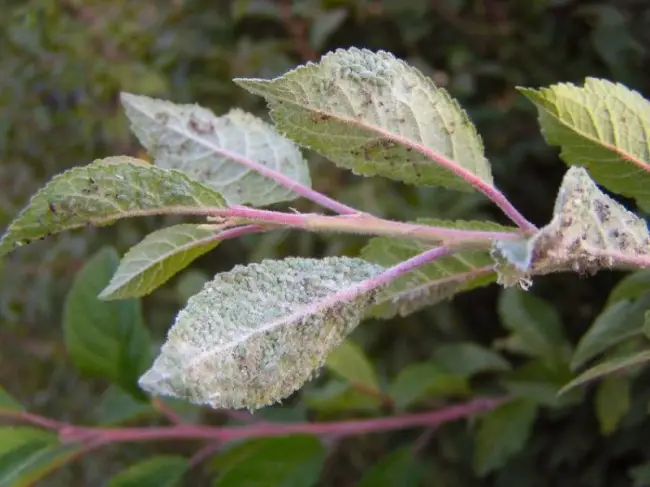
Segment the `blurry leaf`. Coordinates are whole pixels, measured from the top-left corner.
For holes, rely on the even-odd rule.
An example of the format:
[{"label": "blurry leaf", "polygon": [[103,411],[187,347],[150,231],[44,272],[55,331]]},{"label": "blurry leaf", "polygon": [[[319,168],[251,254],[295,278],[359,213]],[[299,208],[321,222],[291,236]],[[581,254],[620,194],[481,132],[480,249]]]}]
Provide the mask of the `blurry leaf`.
[{"label": "blurry leaf", "polygon": [[649,310],[645,312],[643,330],[643,332],[646,337],[650,339],[650,310]]},{"label": "blurry leaf", "polygon": [[140,380],[140,385],[151,394],[172,396],[218,408],[243,408],[256,409],[283,399],[302,386],[325,362],[328,356],[359,323],[377,292],[363,286],[364,282],[385,270],[360,259],[341,257],[328,257],[323,259],[288,258],[281,261],[268,260],[234,268],[229,272],[219,274],[198,294],[192,297],[178,315],[159,356],[151,368]]},{"label": "blurry leaf", "polygon": [[465,378],[445,372],[433,363],[425,362],[405,366],[389,386],[389,393],[398,408],[405,408],[421,399],[433,397],[440,397],[465,395],[469,393],[469,386]]},{"label": "blurry leaf", "polygon": [[0,487],[26,487],[30,486],[78,454],[81,448],[77,445],[59,445],[55,434],[31,427],[7,427],[0,429]]},{"label": "blurry leaf", "polygon": [[424,466],[415,456],[412,448],[403,447],[395,450],[381,458],[377,463],[375,463],[355,487],[419,487]]},{"label": "blurry leaf", "polygon": [[589,329],[579,341],[571,361],[571,369],[576,370],[597,355],[620,342],[643,333],[643,329],[645,317],[645,312],[650,306],[650,293],[633,302],[625,301],[618,301],[601,312]]},{"label": "blurry leaf", "polygon": [[220,474],[213,487],[269,487],[273,486],[292,487],[309,487],[315,485],[319,478],[323,463],[327,454],[319,439],[311,436],[294,435],[285,437],[252,439],[228,449],[216,457],[213,464]]},{"label": "blurry leaf", "polygon": [[152,457],[138,463],[131,465],[121,472],[110,479],[106,487],[169,487],[177,485],[188,467],[188,463],[186,459],[180,456],[164,455]]},{"label": "blurry leaf", "polygon": [[163,284],[179,271],[186,267],[195,259],[213,249],[219,244],[218,232],[204,225],[188,224],[179,224],[156,231],[146,236],[141,242],[130,249],[122,259],[118,268],[107,287],[98,295],[102,299],[119,299],[144,296]]},{"label": "blurry leaf", "polygon": [[119,257],[113,248],[105,247],[90,258],[78,274],[66,298],[64,307],[63,322],[66,346],[70,357],[80,370],[90,375],[109,379],[137,398],[146,399],[145,395],[138,389],[137,382],[138,377],[150,363],[150,337],[143,321],[141,306],[139,300],[127,300],[111,302],[102,301],[97,296],[108,283],[119,263]]},{"label": "blurry leaf", "polygon": [[463,343],[444,345],[437,348],[434,355],[435,363],[439,365],[447,372],[464,377],[468,377],[484,372],[497,372],[510,370],[510,364],[499,354],[491,350],[474,343],[469,342]]},{"label": "blurry leaf", "polygon": [[627,275],[621,279],[610,293],[606,305],[608,307],[618,301],[627,300],[634,300],[640,297],[645,293],[650,291],[650,269],[644,269]]},{"label": "blurry leaf", "polygon": [[594,78],[586,78],[584,86],[580,87],[569,83],[562,83],[538,90],[521,88],[521,92],[535,104],[539,112],[539,120],[547,143],[561,147],[561,156],[567,163],[586,167],[597,182],[611,191],[636,199],[639,205],[646,209],[650,209],[650,143],[646,128],[650,123],[650,103],[638,93],[620,84]]},{"label": "blurry leaf", "polygon": [[633,487],[647,487],[650,483],[650,463],[645,463],[632,468],[628,471],[630,476],[633,481]]},{"label": "blurry leaf", "polygon": [[[178,301],[184,305],[190,297],[198,293],[210,279],[210,277],[204,270],[194,268],[187,270],[180,275],[175,286],[175,290],[178,297]],[[251,261],[255,261],[252,258]]]},{"label": "blurry leaf", "polygon": [[0,385],[0,410],[11,411],[21,411],[25,408],[11,395],[2,387]]},{"label": "blurry leaf", "polygon": [[254,116],[238,109],[233,109],[224,116],[216,117],[212,112],[197,105],[181,105],[161,100],[126,93],[122,93],[121,100],[134,132],[152,156],[157,166],[182,170],[193,178],[222,193],[229,203],[262,206],[295,199],[297,195],[290,189],[262,175],[258,170],[270,169],[306,187],[311,185],[308,166],[296,145],[278,133],[273,127]]},{"label": "blurry leaf", "polygon": [[319,12],[316,18],[312,23],[309,32],[309,42],[312,48],[316,50],[321,50],[324,45],[331,34],[337,30],[343,23],[348,16],[348,11],[345,9],[335,9]]},{"label": "blurry leaf", "polygon": [[[443,257],[429,264],[422,266],[395,280],[380,293],[378,304],[371,309],[372,316],[388,319],[397,315],[406,316],[421,309],[453,296],[457,293],[492,283],[497,279],[492,269],[493,263],[488,251],[463,251],[453,255]],[[361,255],[364,259],[389,268],[432,247],[414,240],[379,237],[370,240]],[[510,228],[488,222],[445,221],[429,219],[420,219],[417,223],[448,228],[483,231],[504,231]]]},{"label": "blurry leaf", "polygon": [[103,226],[114,223],[116,219],[138,216],[174,213],[181,214],[192,214],[202,207],[222,208],[225,203],[222,197],[211,189],[177,171],[169,171],[154,167],[140,160],[127,157],[112,157],[97,161],[87,166],[74,168],[56,176],[43,188],[34,195],[27,206],[11,224],[0,242],[0,257],[20,246],[42,237],[87,225]]},{"label": "blurry leaf", "polygon": [[257,16],[267,17],[273,19],[279,18],[279,4],[273,0],[232,0],[231,5],[231,15],[233,21],[237,22],[243,19],[244,17]]},{"label": "blurry leaf", "polygon": [[558,395],[563,394],[572,389],[587,382],[613,373],[644,364],[650,360],[650,351],[644,351],[621,357],[618,357],[602,362],[595,366],[588,369],[582,373],[573,380],[564,386],[558,393]]},{"label": "blurry leaf", "polygon": [[267,100],[271,116],[281,131],[301,145],[311,148],[340,166],[366,176],[378,175],[416,185],[437,185],[465,191],[475,190],[465,178],[479,179],[483,185],[493,185],[490,166],[484,155],[483,143],[467,115],[445,90],[438,87],[419,71],[384,51],[374,52],[352,48],[347,50],[339,49],[324,56],[318,64],[307,64],[271,80],[238,78],[235,82],[252,93],[262,96]]},{"label": "blurry leaf", "polygon": [[362,348],[357,344],[349,339],[347,339],[328,356],[326,364],[328,369],[350,382],[361,384],[373,389],[379,389],[379,385],[376,373],[372,364],[366,356]]},{"label": "blurry leaf", "polygon": [[559,314],[553,306],[539,298],[518,288],[508,288],[500,293],[498,305],[499,316],[503,325],[520,338],[520,343],[528,355],[542,357],[551,357],[561,355],[567,350],[569,346],[563,331],[562,324]]},{"label": "blurry leaf", "polygon": [[603,435],[609,435],[614,432],[623,418],[627,413],[630,407],[631,382],[629,378],[624,376],[617,375],[607,377],[599,384],[595,398],[595,405],[596,413],[600,426],[600,430]]},{"label": "blurry leaf", "polygon": [[558,392],[573,376],[567,362],[557,361],[553,362],[545,359],[534,359],[526,363],[513,372],[504,377],[503,383],[510,395],[517,398],[527,399],[538,404],[554,408],[577,404],[583,399],[582,392],[578,391],[558,397]]},{"label": "blurry leaf", "polygon": [[101,425],[108,426],[120,425],[140,418],[144,416],[156,414],[150,403],[137,400],[117,387],[113,386],[109,386],[98,401],[96,412],[94,416],[96,421]]},{"label": "blurry leaf", "polygon": [[537,413],[537,406],[532,402],[522,399],[518,399],[500,406],[487,413],[479,420],[478,429],[476,434],[475,467],[478,474],[482,476],[502,467],[514,455],[523,449],[531,433]]},{"label": "blurry leaf", "polygon": [[382,402],[379,397],[364,393],[356,389],[348,382],[336,380],[330,380],[323,385],[305,388],[300,395],[309,408],[320,412],[324,414],[333,414],[341,412],[376,412],[382,407]]}]

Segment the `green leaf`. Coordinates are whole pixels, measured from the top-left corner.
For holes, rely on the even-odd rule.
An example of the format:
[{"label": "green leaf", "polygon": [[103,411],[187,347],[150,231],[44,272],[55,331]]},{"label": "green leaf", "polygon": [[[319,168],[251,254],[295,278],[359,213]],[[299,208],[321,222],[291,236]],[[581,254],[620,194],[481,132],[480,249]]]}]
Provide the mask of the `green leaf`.
[{"label": "green leaf", "polygon": [[561,156],[567,164],[585,166],[597,182],[612,191],[636,199],[639,205],[646,209],[650,208],[650,141],[647,128],[650,124],[650,103],[638,93],[620,84],[594,78],[586,78],[584,86],[580,87],[569,83],[562,83],[538,90],[523,88],[519,90],[536,105],[543,133],[548,143],[561,148]]},{"label": "green leaf", "polygon": [[595,405],[596,415],[599,421],[601,433],[604,435],[609,435],[615,431],[620,422],[627,413],[630,407],[631,381],[628,377],[622,376],[609,376],[600,383],[597,390],[595,400]]},{"label": "green leaf", "polygon": [[[397,315],[405,316],[453,296],[458,293],[489,284],[496,280],[496,274],[492,271],[493,261],[488,251],[462,251],[453,255],[441,258],[429,264],[422,266],[395,280],[381,292],[378,304],[371,310],[371,314],[376,317],[388,319]],[[364,259],[389,268],[432,247],[414,240],[377,237],[370,240],[368,244],[362,251],[361,255]],[[428,219],[420,219],[417,223],[440,227],[482,231],[506,231],[510,228],[488,222],[448,221]]]},{"label": "green leaf", "polygon": [[157,414],[149,402],[145,402],[134,399],[131,395],[124,392],[119,388],[114,386],[109,386],[99,399],[94,417],[99,424],[106,426],[111,426],[120,425],[140,418],[144,416],[149,416]]},{"label": "green leaf", "polygon": [[179,271],[188,266],[192,261],[216,247],[219,242],[218,232],[206,225],[186,224],[179,224],[156,231],[146,236],[141,242],[130,249],[123,258],[118,268],[107,287],[98,295],[102,299],[119,299],[144,296],[163,284]]},{"label": "green leaf", "polygon": [[213,487],[268,487],[272,486],[293,487],[312,487],[318,480],[327,452],[317,438],[310,436],[295,435],[285,437],[252,439],[233,447],[216,457],[212,465],[221,473],[215,482]]},{"label": "green leaf", "polygon": [[292,190],[261,174],[257,169],[270,169],[304,186],[311,186],[308,166],[296,145],[281,135],[271,126],[251,114],[235,109],[220,117],[216,117],[211,111],[196,105],[179,105],[166,101],[122,92],[121,100],[134,132],[153,158],[157,166],[180,170],[223,194],[229,203],[262,206],[295,199],[297,195]]},{"label": "green leaf", "polygon": [[435,351],[434,357],[435,363],[439,365],[446,371],[453,374],[468,378],[480,373],[487,372],[500,372],[510,370],[510,364],[498,353],[474,343],[468,342],[440,346]]},{"label": "green leaf", "polygon": [[650,351],[644,351],[621,357],[617,357],[600,363],[590,368],[582,373],[573,380],[564,386],[558,393],[558,395],[564,394],[574,388],[587,382],[616,372],[642,365],[650,360]]},{"label": "green leaf", "polygon": [[389,394],[394,400],[397,407],[403,409],[425,398],[453,396],[462,396],[469,393],[469,386],[465,378],[445,372],[433,363],[424,362],[405,366],[389,386]]},{"label": "green leaf", "polygon": [[650,463],[646,463],[644,464],[638,465],[628,470],[629,474],[633,481],[633,487],[647,487],[650,483]]},{"label": "green leaf", "polygon": [[373,465],[370,469],[363,477],[356,487],[419,487],[424,467],[422,464],[415,456],[412,448],[403,447],[397,449],[386,455]]},{"label": "green leaf", "polygon": [[618,301],[627,300],[633,300],[639,298],[645,293],[650,291],[650,269],[644,269],[627,275],[618,283],[610,293],[606,305],[608,307]]},{"label": "green leaf", "polygon": [[343,257],[329,257],[321,260],[315,259],[289,258],[281,261],[268,260],[244,266],[237,266],[230,272],[219,274],[188,302],[186,308],[179,313],[158,358],[138,383],[149,393],[183,398],[197,404],[206,404],[216,408],[243,408],[256,409],[285,398],[304,384],[325,362],[328,356],[358,324],[378,291],[367,288],[365,281],[382,273],[383,268],[362,260]]},{"label": "green leaf", "polygon": [[537,414],[537,406],[532,402],[522,399],[518,399],[500,406],[484,415],[479,421],[476,437],[476,445],[474,461],[475,469],[479,475],[483,476],[490,472],[500,468],[514,455],[523,449],[530,436]]},{"label": "green leaf", "polygon": [[563,325],[558,312],[554,307],[545,301],[531,294],[516,288],[507,288],[499,295],[498,310],[502,324],[509,330],[519,337],[522,350],[531,356],[542,357],[551,357],[561,355],[568,350],[569,345],[563,331]]},{"label": "green leaf", "polygon": [[644,319],[643,332],[646,337],[650,339],[650,310],[649,310],[645,312]]},{"label": "green leaf", "polygon": [[234,79],[236,83],[253,93],[264,97],[268,103],[271,116],[281,132],[305,147],[309,147],[341,166],[367,176],[377,175],[417,185],[434,185],[467,191],[474,190],[466,178],[478,178],[486,185],[493,185],[491,170],[485,155],[482,141],[466,113],[450,95],[415,68],[383,51],[374,53],[365,49],[352,48],[347,50],[339,49],[324,56],[318,64],[309,63],[272,80],[254,79]]},{"label": "green leaf", "polygon": [[118,266],[119,258],[114,248],[105,247],[93,255],[77,275],[65,301],[63,317],[63,325],[67,350],[76,367],[89,375],[108,379],[136,397],[144,399],[147,397],[138,389],[137,379],[150,363],[150,336],[143,322],[141,303],[136,300],[129,300],[110,302],[100,300],[97,296],[108,283]]},{"label": "green leaf", "polygon": [[25,409],[20,402],[7,392],[4,388],[0,386],[0,410],[9,411],[21,411]]},{"label": "green leaf", "polygon": [[374,368],[372,364],[368,359],[360,346],[349,339],[346,340],[328,356],[326,364],[328,369],[350,382],[361,384],[373,389],[380,389],[378,379]]},{"label": "green leaf", "polygon": [[633,302],[625,301],[618,301],[601,312],[590,328],[579,341],[571,361],[571,369],[576,370],[597,355],[617,344],[632,337],[643,334],[646,309],[650,308],[650,293]]},{"label": "green leaf", "polygon": [[562,361],[550,361],[540,358],[529,361],[510,374],[504,377],[503,384],[511,396],[518,398],[527,399],[541,405],[553,408],[574,405],[578,403],[583,399],[581,391],[577,391],[573,394],[558,396],[558,392],[566,383],[572,379],[573,375],[567,363]]},{"label": "green leaf", "polygon": [[50,235],[88,225],[101,226],[112,224],[119,219],[137,216],[168,214],[205,214],[205,208],[222,208],[226,203],[220,194],[178,171],[169,171],[154,167],[144,161],[128,157],[109,157],[86,166],[73,168],[56,176],[43,188],[34,195],[26,207],[11,224],[0,242],[0,257],[20,246]]},{"label": "green leaf", "polygon": [[153,457],[132,465],[123,471],[111,478],[106,487],[170,487],[178,484],[178,483],[188,468],[188,463],[185,457],[169,455],[162,455]]},{"label": "green leaf", "polygon": [[77,445],[63,445],[59,444],[56,437],[53,433],[30,427],[7,427],[0,429],[0,487],[28,487],[79,454],[81,447]]},{"label": "green leaf", "polygon": [[333,414],[341,412],[368,412],[375,413],[380,410],[382,403],[379,397],[362,392],[354,388],[349,382],[340,380],[331,380],[317,387],[310,387],[301,391],[301,397],[309,408],[324,414]]}]

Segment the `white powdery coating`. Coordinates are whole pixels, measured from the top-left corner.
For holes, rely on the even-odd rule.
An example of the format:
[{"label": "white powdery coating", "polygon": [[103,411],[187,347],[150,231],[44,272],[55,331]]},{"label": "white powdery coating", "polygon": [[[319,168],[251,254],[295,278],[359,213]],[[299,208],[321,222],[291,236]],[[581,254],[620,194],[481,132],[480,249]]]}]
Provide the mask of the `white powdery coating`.
[{"label": "white powdery coating", "polygon": [[352,301],[326,306],[318,306],[319,302],[347,288],[378,275],[384,268],[359,259],[340,257],[331,257],[320,260],[296,258],[237,266],[232,271],[217,275],[201,292],[190,299],[185,309],[180,312],[157,359],[150,370],[141,377],[140,386],[149,393],[179,397],[197,404],[206,404],[216,408],[243,408],[256,409],[283,399],[299,388],[324,364],[327,357],[359,323],[377,292],[364,293]]}]

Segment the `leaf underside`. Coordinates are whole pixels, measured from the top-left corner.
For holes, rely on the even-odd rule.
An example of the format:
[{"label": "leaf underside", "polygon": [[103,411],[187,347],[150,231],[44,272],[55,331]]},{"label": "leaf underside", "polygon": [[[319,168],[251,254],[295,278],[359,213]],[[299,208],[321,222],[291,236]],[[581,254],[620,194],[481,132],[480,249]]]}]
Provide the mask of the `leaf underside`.
[{"label": "leaf underside", "polygon": [[638,93],[618,83],[587,77],[582,87],[567,83],[562,83],[538,90],[520,89],[538,108],[539,120],[547,142],[561,148],[561,156],[567,164],[584,166],[589,170],[595,180],[612,191],[634,198],[646,210],[650,209],[650,103]]},{"label": "leaf underside", "polygon": [[271,169],[304,186],[311,186],[311,181],[307,164],[296,145],[281,135],[270,125],[250,114],[236,108],[219,118],[210,111],[197,105],[177,104],[162,100],[122,92],[121,100],[134,132],[159,167],[178,169],[218,191],[232,204],[246,204],[254,206],[263,206],[295,199],[297,195],[291,190],[242,163],[242,158]]},{"label": "leaf underside", "polygon": [[237,266],[230,272],[220,274],[187,302],[187,307],[179,313],[159,356],[151,368],[140,380],[141,387],[152,394],[173,396],[218,408],[259,408],[285,398],[300,387],[324,364],[329,353],[338,346],[363,317],[365,311],[376,295],[376,291],[360,293],[351,301],[339,302],[334,295],[381,273],[383,268],[359,259],[329,257],[321,260],[296,258]]},{"label": "leaf underside", "polygon": [[118,219],[136,216],[172,213],[199,214],[202,207],[223,208],[226,203],[220,194],[196,181],[179,171],[156,168],[143,161],[128,157],[111,157],[96,161],[87,166],[74,168],[57,175],[43,188],[34,195],[26,207],[11,224],[0,241],[0,257],[33,240],[88,225],[101,226],[112,224]]},{"label": "leaf underside", "polygon": [[[236,83],[253,93],[264,97],[268,103],[271,115],[279,130],[303,146],[311,148],[340,166],[366,176],[377,175],[417,185],[436,185],[470,192],[474,189],[459,173],[471,174],[489,185],[493,184],[490,166],[484,155],[483,143],[466,113],[444,89],[438,87],[418,70],[384,51],[374,52],[364,49],[351,48],[347,50],[339,49],[324,56],[319,63],[309,63],[272,80],[254,79],[235,79]],[[424,152],[434,153],[454,161],[446,168]]]}]

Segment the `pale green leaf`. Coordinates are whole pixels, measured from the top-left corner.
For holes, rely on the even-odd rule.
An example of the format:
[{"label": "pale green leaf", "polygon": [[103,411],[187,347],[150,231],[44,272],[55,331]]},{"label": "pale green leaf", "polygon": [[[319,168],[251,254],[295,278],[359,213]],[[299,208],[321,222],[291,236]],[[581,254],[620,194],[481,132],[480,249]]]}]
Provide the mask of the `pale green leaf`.
[{"label": "pale green leaf", "polygon": [[328,356],[326,364],[328,369],[348,381],[366,386],[372,389],[379,389],[379,382],[374,368],[361,347],[349,339],[346,340]]},{"label": "pale green leaf", "polygon": [[96,406],[94,417],[97,423],[104,426],[113,426],[127,423],[141,418],[145,416],[155,415],[156,413],[150,402],[144,402],[136,399],[131,395],[124,392],[118,387],[111,385],[106,390],[99,399]]},{"label": "pale green leaf", "polygon": [[162,455],[153,457],[132,465],[110,479],[106,487],[170,487],[178,484],[183,475],[188,470],[188,463],[185,457],[169,455]]},{"label": "pale green leaf", "polygon": [[294,487],[312,487],[318,480],[327,452],[318,438],[312,436],[294,435],[285,437],[252,439],[228,449],[215,458],[213,465],[220,474],[213,485],[217,487],[267,487],[271,486]]},{"label": "pale green leaf", "polygon": [[394,450],[383,457],[368,470],[364,475],[356,487],[418,487],[423,473],[426,467],[414,454],[413,448],[403,447]]},{"label": "pale green leaf", "polygon": [[419,185],[434,185],[468,191],[474,189],[465,179],[470,177],[488,185],[493,184],[490,166],[484,155],[483,143],[466,113],[450,95],[418,70],[384,51],[372,52],[365,49],[352,48],[347,50],[339,49],[324,56],[319,63],[309,63],[272,80],[254,79],[235,79],[236,83],[253,93],[264,97],[269,105],[271,116],[281,131],[303,146],[309,147],[341,166],[367,176],[377,175]]},{"label": "pale green leaf", "polygon": [[4,388],[0,386],[0,410],[9,411],[20,411],[24,409],[20,402],[7,392]]},{"label": "pale green leaf", "polygon": [[531,294],[515,288],[507,288],[500,294],[498,304],[498,311],[503,326],[519,337],[522,350],[531,356],[544,357],[560,356],[568,352],[569,346],[563,330],[563,324],[557,311],[554,307],[545,301]]},{"label": "pale green leaf", "polygon": [[636,299],[645,293],[650,291],[650,269],[644,269],[627,275],[619,282],[610,293],[606,305],[607,307],[618,301],[625,300],[632,300]]},{"label": "pale green leaf", "polygon": [[119,263],[119,258],[115,250],[109,247],[105,247],[92,256],[77,275],[64,303],[63,324],[65,341],[69,356],[77,367],[86,374],[110,380],[138,398],[146,398],[136,385],[138,377],[150,363],[150,337],[143,321],[141,305],[138,300],[126,300],[110,302],[100,300],[97,295],[109,282]]},{"label": "pale green leaf", "polygon": [[626,301],[618,301],[601,312],[589,329],[582,337],[578,343],[571,361],[571,368],[575,370],[600,353],[617,344],[632,337],[642,335],[645,319],[645,312],[650,306],[650,294],[646,294],[634,302]]},{"label": "pale green leaf", "polygon": [[614,432],[619,424],[630,408],[631,382],[628,377],[618,375],[606,377],[599,385],[596,393],[595,402],[596,415],[599,422],[602,435],[609,435]]},{"label": "pale green leaf", "polygon": [[11,224],[0,241],[0,257],[20,246],[39,238],[88,225],[101,226],[111,224],[119,219],[137,216],[168,214],[205,214],[205,207],[223,208],[226,203],[220,194],[178,171],[156,168],[143,161],[128,157],[112,157],[96,161],[87,166],[74,168],[56,176],[43,188],[34,195],[26,207]]},{"label": "pale green leaf", "polygon": [[261,174],[255,167],[270,169],[304,186],[311,186],[308,166],[296,145],[278,133],[273,127],[254,116],[235,108],[225,115],[217,118],[211,111],[196,105],[184,105],[133,94],[122,93],[121,100],[134,132],[153,158],[156,166],[182,170],[195,179],[222,193],[229,203],[262,206],[295,199],[296,195],[292,190]]},{"label": "pale green leaf", "polygon": [[376,290],[368,291],[363,282],[385,271],[382,267],[361,260],[342,257],[329,257],[322,260],[295,258],[236,266],[232,271],[218,275],[193,297],[178,315],[159,356],[151,368],[140,380],[140,385],[151,394],[179,397],[198,404],[206,404],[216,408],[243,408],[256,409],[285,398],[301,386],[323,365],[331,351],[338,347],[359,322],[377,294]]},{"label": "pale green leaf", "polygon": [[107,287],[98,295],[102,299],[120,299],[144,296],[163,284],[179,271],[188,266],[192,261],[216,247],[219,243],[218,232],[204,225],[190,224],[179,224],[156,231],[146,236],[141,242],[130,249],[122,259],[118,268]]},{"label": "pale green leaf", "polygon": [[532,402],[522,399],[518,399],[500,406],[484,415],[479,421],[476,436],[476,442],[474,462],[475,468],[479,475],[484,475],[503,466],[510,458],[524,448],[529,437],[537,414],[537,406]]},{"label": "pale green leaf", "polygon": [[612,191],[636,199],[640,206],[650,209],[650,103],[637,92],[629,89],[621,84],[587,77],[582,87],[567,83],[562,83],[538,90],[523,88],[519,90],[537,106],[542,130],[548,143],[561,147],[561,156],[568,164],[586,166],[596,181]]},{"label": "pale green leaf", "polygon": [[448,372],[457,375],[468,378],[480,373],[487,372],[501,372],[510,370],[510,364],[498,353],[474,343],[468,342],[454,344],[442,345],[435,350],[434,357],[435,363]]},{"label": "pale green leaf", "polygon": [[[372,316],[388,319],[397,315],[405,316],[453,296],[458,293],[492,283],[496,280],[496,274],[492,271],[493,261],[488,251],[468,250],[438,259],[431,263],[420,267],[397,279],[381,292],[377,305],[371,309]],[[379,237],[370,240],[368,244],[362,251],[361,255],[364,259],[386,267],[395,265],[432,247],[414,240]],[[448,221],[428,219],[420,219],[417,223],[440,227],[482,231],[502,231],[512,229],[489,222]]]},{"label": "pale green leaf", "polygon": [[405,408],[418,401],[426,398],[456,396],[463,396],[469,393],[469,384],[464,377],[449,373],[432,363],[424,362],[405,366],[389,386],[388,391],[398,408]]},{"label": "pale green leaf", "polygon": [[494,240],[492,253],[499,276],[499,283],[508,286],[519,284],[525,288],[529,287],[531,276],[562,272],[594,273],[602,269],[620,268],[628,270],[639,266],[636,261],[650,259],[650,235],[646,222],[600,190],[584,168],[574,166],[569,168],[565,175],[557,196],[551,222],[528,239],[516,240]]},{"label": "pale green leaf", "polygon": [[382,405],[382,400],[378,396],[365,393],[354,388],[349,382],[341,380],[329,380],[325,384],[314,387],[305,388],[301,393],[301,398],[310,409],[326,414],[345,412],[366,412],[377,413],[380,409]]},{"label": "pale green leaf", "polygon": [[613,358],[588,369],[563,387],[558,393],[559,396],[578,386],[595,379],[623,370],[645,364],[646,362],[650,361],[650,351],[643,351],[629,355]]}]

